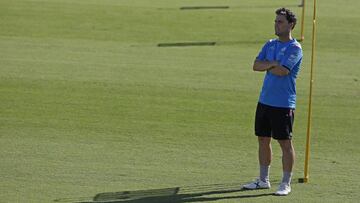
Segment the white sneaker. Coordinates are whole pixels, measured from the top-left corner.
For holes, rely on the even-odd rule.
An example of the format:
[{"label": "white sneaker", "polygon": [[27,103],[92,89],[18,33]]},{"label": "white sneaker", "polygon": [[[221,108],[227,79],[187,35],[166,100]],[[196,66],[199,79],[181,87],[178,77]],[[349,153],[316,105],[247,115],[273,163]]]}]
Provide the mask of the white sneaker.
[{"label": "white sneaker", "polygon": [[281,183],[279,186],[278,190],[276,191],[275,195],[284,196],[288,195],[291,191],[291,186],[287,183]]},{"label": "white sneaker", "polygon": [[271,186],[269,181],[266,181],[266,182],[259,180],[261,179],[257,179],[253,182],[249,183],[245,185],[243,185],[243,188],[246,189],[250,190],[263,189],[269,189]]}]

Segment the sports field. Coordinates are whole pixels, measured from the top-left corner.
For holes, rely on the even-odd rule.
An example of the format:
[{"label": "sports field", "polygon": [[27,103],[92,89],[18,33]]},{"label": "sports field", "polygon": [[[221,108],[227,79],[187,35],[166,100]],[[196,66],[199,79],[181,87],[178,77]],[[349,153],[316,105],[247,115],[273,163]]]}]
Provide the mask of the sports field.
[{"label": "sports field", "polygon": [[[360,200],[360,127],[360,68],[359,64],[360,0],[318,0],[318,27],[313,106],[313,120],[310,167],[310,184],[297,184],[297,179],[303,177],[310,69],[312,16],[312,0],[307,0],[303,66],[297,81],[297,103],[294,140],[297,157],[291,195],[284,197],[272,196],[281,178],[281,152],[277,143],[273,142],[274,157],[271,172],[272,190],[240,191],[241,186],[258,176],[257,143],[253,130],[255,109],[264,74],[252,71],[253,60],[264,43],[274,36],[273,24],[277,7],[287,6],[301,16],[300,0],[98,0],[0,0],[0,202],[125,202],[129,203],[194,202],[355,202]],[[193,46],[159,47],[158,43],[215,42],[215,46]],[[230,8],[180,9],[187,6],[227,6]],[[293,34],[300,38],[300,23]]]}]

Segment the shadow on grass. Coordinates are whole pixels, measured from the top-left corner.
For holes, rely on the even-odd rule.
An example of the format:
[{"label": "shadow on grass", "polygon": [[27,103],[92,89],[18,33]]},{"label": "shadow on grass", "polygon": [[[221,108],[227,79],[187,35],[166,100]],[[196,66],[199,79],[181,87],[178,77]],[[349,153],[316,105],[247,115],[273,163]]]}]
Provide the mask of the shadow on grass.
[{"label": "shadow on grass", "polygon": [[[278,7],[280,6],[271,4],[269,5],[258,5],[247,4],[243,5],[230,6],[226,5],[210,6],[209,5],[195,6],[172,7],[162,8],[157,8],[157,10],[170,11],[179,11],[177,10],[184,11],[191,11],[210,10],[217,10],[222,9],[220,10],[233,9],[259,9],[276,8],[280,8]],[[290,8],[303,7],[303,5],[301,4],[288,4],[286,5],[282,5],[282,7]]]},{"label": "shadow on grass", "polygon": [[196,41],[178,42],[165,42],[159,43],[155,46],[163,48],[170,47],[185,47],[204,46],[221,46],[242,45],[247,44],[251,45],[262,44],[266,41],[261,41],[259,40],[255,41],[244,40],[240,41]]},{"label": "shadow on grass", "polygon": [[[156,189],[142,190],[130,191],[112,192],[100,193],[96,195],[92,198],[68,198],[53,200],[56,202],[62,202],[93,203],[97,202],[98,203],[102,202],[103,203],[107,202],[118,203],[175,203],[198,202],[207,202],[220,200],[233,199],[254,198],[266,196],[271,196],[274,194],[268,192],[259,194],[258,192],[255,194],[249,194],[254,192],[252,191],[241,189],[241,184],[214,184],[212,185],[204,185],[196,186],[180,187],[168,188]],[[238,194],[229,196],[225,196],[226,194],[235,193],[241,193],[246,192],[246,194]]]}]

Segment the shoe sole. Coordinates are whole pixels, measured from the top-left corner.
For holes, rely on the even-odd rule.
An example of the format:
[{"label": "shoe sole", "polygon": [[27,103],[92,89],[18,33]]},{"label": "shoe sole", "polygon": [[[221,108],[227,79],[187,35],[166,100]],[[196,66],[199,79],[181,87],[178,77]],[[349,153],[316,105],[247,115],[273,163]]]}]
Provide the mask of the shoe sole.
[{"label": "shoe sole", "polygon": [[244,187],[241,189],[248,190],[261,190],[270,189],[270,187],[266,188],[248,188]]}]

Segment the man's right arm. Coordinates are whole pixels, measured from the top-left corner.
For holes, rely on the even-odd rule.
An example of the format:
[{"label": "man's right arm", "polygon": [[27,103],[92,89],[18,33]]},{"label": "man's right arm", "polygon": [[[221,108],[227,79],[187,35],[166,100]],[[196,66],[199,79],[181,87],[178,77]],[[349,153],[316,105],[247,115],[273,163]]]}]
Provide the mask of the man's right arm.
[{"label": "man's right arm", "polygon": [[253,68],[254,71],[266,71],[278,65],[279,64],[275,61],[262,61],[257,59],[257,60],[254,61]]}]

